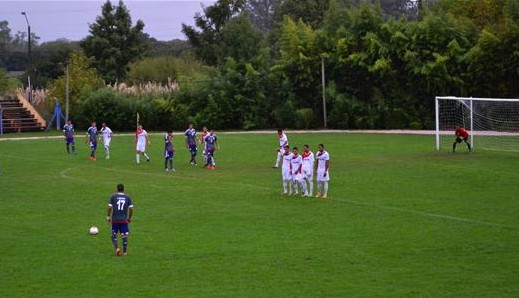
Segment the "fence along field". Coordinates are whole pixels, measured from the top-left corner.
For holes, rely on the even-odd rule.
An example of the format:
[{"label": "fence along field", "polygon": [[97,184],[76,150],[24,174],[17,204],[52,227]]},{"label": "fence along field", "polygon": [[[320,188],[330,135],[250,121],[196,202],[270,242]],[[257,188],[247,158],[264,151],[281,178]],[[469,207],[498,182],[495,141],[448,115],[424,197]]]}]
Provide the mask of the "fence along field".
[{"label": "fence along field", "polygon": [[[276,143],[275,134],[220,134],[221,150],[216,152],[217,170],[209,171],[188,165],[189,156],[180,136],[175,135],[175,175],[163,174],[162,134],[151,135],[151,164],[135,166],[132,136],[116,136],[112,143],[111,160],[88,161],[86,146],[78,139],[78,156],[67,156],[61,139],[0,141],[1,176],[0,241],[0,285],[4,296],[68,296],[80,293],[85,296],[104,296],[114,290],[128,296],[300,296],[305,297],[328,296],[355,297],[378,296],[406,297],[427,296],[487,297],[519,295],[516,275],[519,262],[516,251],[519,241],[517,152],[479,150],[470,155],[460,149],[457,153],[435,152],[433,135],[403,135],[312,133],[289,133],[291,145],[309,144],[315,151],[317,143],[324,143],[331,156],[329,200],[321,200],[296,197],[281,198],[281,174],[272,168]],[[136,204],[128,257],[114,257],[104,216],[108,197],[122,181]],[[101,228],[98,236],[90,236],[87,229],[94,224]]]}]

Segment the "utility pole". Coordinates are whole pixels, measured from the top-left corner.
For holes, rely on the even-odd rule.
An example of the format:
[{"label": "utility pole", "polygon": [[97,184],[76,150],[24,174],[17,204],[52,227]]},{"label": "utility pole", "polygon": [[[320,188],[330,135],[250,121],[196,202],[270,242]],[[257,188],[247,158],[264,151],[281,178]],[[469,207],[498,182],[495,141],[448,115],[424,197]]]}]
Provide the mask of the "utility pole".
[{"label": "utility pole", "polygon": [[65,123],[68,123],[69,117],[69,63],[67,60],[66,65],[66,108]]},{"label": "utility pole", "polygon": [[324,60],[325,58],[323,53],[321,56],[321,62],[322,82],[322,96],[323,112],[324,128],[327,128],[327,121],[326,102],[326,96],[325,92],[326,88],[325,83],[325,69]]}]

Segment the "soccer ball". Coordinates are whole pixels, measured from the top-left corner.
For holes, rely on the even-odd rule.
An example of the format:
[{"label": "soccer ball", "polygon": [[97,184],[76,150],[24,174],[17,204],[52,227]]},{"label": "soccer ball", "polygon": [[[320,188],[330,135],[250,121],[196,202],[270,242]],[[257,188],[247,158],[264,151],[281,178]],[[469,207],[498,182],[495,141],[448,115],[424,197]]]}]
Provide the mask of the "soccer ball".
[{"label": "soccer ball", "polygon": [[93,227],[90,227],[89,233],[92,235],[97,235],[99,233],[99,229],[95,226],[91,226]]}]

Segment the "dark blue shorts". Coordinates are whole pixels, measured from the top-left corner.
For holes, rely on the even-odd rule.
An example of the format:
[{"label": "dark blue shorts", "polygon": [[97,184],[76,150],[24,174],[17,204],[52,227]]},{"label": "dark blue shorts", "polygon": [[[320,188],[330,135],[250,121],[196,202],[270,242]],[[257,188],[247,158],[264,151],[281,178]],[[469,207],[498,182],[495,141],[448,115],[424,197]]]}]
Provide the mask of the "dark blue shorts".
[{"label": "dark blue shorts", "polygon": [[72,137],[70,138],[66,138],[66,143],[69,144],[74,143],[74,138]]},{"label": "dark blue shorts", "polygon": [[165,154],[165,158],[173,158],[174,154],[174,152],[172,151],[166,151]]},{"label": "dark blue shorts", "polygon": [[113,223],[112,226],[112,233],[113,235],[117,235],[117,233],[120,233],[122,235],[128,235],[129,233],[129,227],[128,223]]},{"label": "dark blue shorts", "polygon": [[190,143],[189,147],[189,151],[193,153],[196,153],[197,151],[197,146],[196,144],[192,144],[192,146]]},{"label": "dark blue shorts", "polygon": [[90,146],[91,150],[95,150],[97,147],[97,142],[90,142]]}]

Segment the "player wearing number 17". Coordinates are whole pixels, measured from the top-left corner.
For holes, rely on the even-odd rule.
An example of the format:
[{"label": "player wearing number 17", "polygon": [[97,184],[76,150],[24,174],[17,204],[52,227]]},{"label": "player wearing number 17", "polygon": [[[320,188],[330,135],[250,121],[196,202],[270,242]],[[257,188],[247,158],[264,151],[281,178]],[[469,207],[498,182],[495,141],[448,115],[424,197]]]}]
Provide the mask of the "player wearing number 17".
[{"label": "player wearing number 17", "polygon": [[127,255],[128,240],[129,232],[129,227],[133,214],[133,204],[131,198],[124,193],[124,184],[117,184],[117,193],[110,196],[107,212],[107,221],[111,226],[111,239],[117,256],[121,256],[121,250],[118,243],[118,234],[121,235],[123,247],[122,254]]}]

